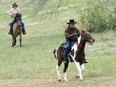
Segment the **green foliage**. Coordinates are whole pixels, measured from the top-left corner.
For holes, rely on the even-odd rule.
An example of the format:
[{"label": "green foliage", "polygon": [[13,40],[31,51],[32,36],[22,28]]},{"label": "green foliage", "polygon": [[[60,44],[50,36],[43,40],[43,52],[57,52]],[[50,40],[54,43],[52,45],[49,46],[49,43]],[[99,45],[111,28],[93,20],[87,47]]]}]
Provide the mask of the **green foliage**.
[{"label": "green foliage", "polygon": [[85,27],[90,31],[100,32],[105,30],[116,29],[116,23],[115,25],[116,21],[115,14],[114,5],[115,7],[114,2],[116,1],[110,0],[112,1],[106,0],[95,0],[97,1],[93,0],[88,0],[87,2],[87,6],[82,9],[78,9],[79,11],[80,16],[81,14],[80,19],[80,21],[82,26]]},{"label": "green foliage", "polygon": [[[43,12],[47,10],[49,12],[45,12],[45,14],[54,13],[56,15],[60,15],[64,14],[70,10],[70,17],[73,14],[80,17],[77,19],[79,22],[80,26],[86,28],[90,31],[98,32],[102,32],[106,30],[113,30],[111,29],[115,30],[116,29],[116,25],[115,8],[115,0],[89,0],[85,1],[77,0],[70,0],[72,1],[68,0],[67,1],[61,0],[42,0],[44,1],[38,0],[40,1],[36,0],[31,0],[34,1],[33,4],[34,6],[33,7],[35,11],[36,14],[42,10]],[[64,10],[62,11],[64,12],[60,13],[60,10],[56,10],[63,7],[66,8],[64,7],[69,6],[71,5],[75,7],[69,8],[69,10]],[[78,16],[73,10],[75,9],[78,14]],[[68,17],[69,15],[65,16],[63,17]]]}]

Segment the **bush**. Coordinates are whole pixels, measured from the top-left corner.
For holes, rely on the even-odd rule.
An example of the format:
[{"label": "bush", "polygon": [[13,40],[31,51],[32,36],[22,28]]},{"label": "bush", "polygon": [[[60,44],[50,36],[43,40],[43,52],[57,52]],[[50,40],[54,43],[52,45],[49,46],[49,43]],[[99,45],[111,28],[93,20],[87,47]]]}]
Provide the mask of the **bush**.
[{"label": "bush", "polygon": [[105,30],[107,30],[116,29],[116,23],[115,25],[116,21],[115,15],[114,4],[115,2],[112,0],[111,1],[107,0],[95,0],[97,1],[93,0],[89,0],[88,2],[87,0],[87,6],[83,9],[78,9],[79,11],[80,16],[81,14],[80,18],[81,26],[85,27],[90,31],[101,32]]}]

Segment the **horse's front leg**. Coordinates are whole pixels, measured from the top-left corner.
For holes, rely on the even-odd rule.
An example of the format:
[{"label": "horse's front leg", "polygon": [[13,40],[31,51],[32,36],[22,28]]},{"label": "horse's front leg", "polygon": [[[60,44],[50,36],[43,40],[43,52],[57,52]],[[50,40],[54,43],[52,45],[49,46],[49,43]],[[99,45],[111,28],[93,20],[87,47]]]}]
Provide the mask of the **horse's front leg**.
[{"label": "horse's front leg", "polygon": [[79,76],[81,81],[82,80],[83,80],[81,67],[79,62],[74,61],[78,70]]},{"label": "horse's front leg", "polygon": [[81,66],[81,70],[83,73],[85,69],[84,62]]},{"label": "horse's front leg", "polygon": [[61,76],[59,70],[60,66],[62,62],[63,61],[58,60],[58,65],[56,65],[56,69],[58,77],[58,81],[61,81]]},{"label": "horse's front leg", "polygon": [[13,35],[12,37],[12,47],[14,47],[15,41],[15,39]]},{"label": "horse's front leg", "polygon": [[63,69],[64,76],[64,80],[67,81],[68,81],[66,73],[66,71],[68,67],[69,62],[68,60],[65,64],[64,62],[64,71]]},{"label": "horse's front leg", "polygon": [[[74,62],[77,67],[75,59],[75,53],[74,56],[70,54],[70,55]],[[79,77],[79,73],[76,77],[77,79]]]},{"label": "horse's front leg", "polygon": [[20,47],[22,47],[22,35],[20,35]]},{"label": "horse's front leg", "polygon": [[[85,68],[84,64],[83,64],[79,67],[81,67],[82,74],[84,72]],[[79,73],[76,77],[77,79],[79,77]]]}]

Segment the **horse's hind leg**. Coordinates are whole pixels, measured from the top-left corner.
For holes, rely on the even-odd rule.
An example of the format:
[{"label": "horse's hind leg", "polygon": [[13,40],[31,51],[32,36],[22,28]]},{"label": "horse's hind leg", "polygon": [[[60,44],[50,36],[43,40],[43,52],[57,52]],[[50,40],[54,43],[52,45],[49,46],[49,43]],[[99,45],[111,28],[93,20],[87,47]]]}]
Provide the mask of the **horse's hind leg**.
[{"label": "horse's hind leg", "polygon": [[14,40],[12,40],[12,47],[14,47]]},{"label": "horse's hind leg", "polygon": [[64,80],[67,81],[68,81],[66,73],[66,71],[68,67],[69,62],[68,60],[65,64],[64,62],[64,71],[63,69],[64,76]]},{"label": "horse's hind leg", "polygon": [[60,64],[61,66],[62,61],[58,60],[58,64],[56,65],[56,69],[58,77],[58,81],[61,81],[61,76],[59,70]]},{"label": "horse's hind leg", "polygon": [[17,42],[15,38],[14,42],[15,40],[14,45],[16,45],[16,41]]}]

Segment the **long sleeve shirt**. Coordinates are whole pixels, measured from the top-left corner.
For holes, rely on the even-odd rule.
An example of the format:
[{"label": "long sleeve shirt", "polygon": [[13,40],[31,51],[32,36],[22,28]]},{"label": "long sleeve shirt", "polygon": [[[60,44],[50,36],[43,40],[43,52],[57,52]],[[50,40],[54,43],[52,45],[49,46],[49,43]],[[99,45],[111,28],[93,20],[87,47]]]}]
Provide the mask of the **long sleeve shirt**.
[{"label": "long sleeve shirt", "polygon": [[11,8],[9,15],[11,16],[11,18],[15,16],[17,13],[21,13],[20,9],[16,8],[15,10],[15,8]]},{"label": "long sleeve shirt", "polygon": [[[65,38],[70,40],[73,41],[77,40],[77,35],[78,37],[80,33],[79,30],[75,27],[73,28],[67,28],[65,31]],[[74,34],[76,35],[71,35]]]}]

